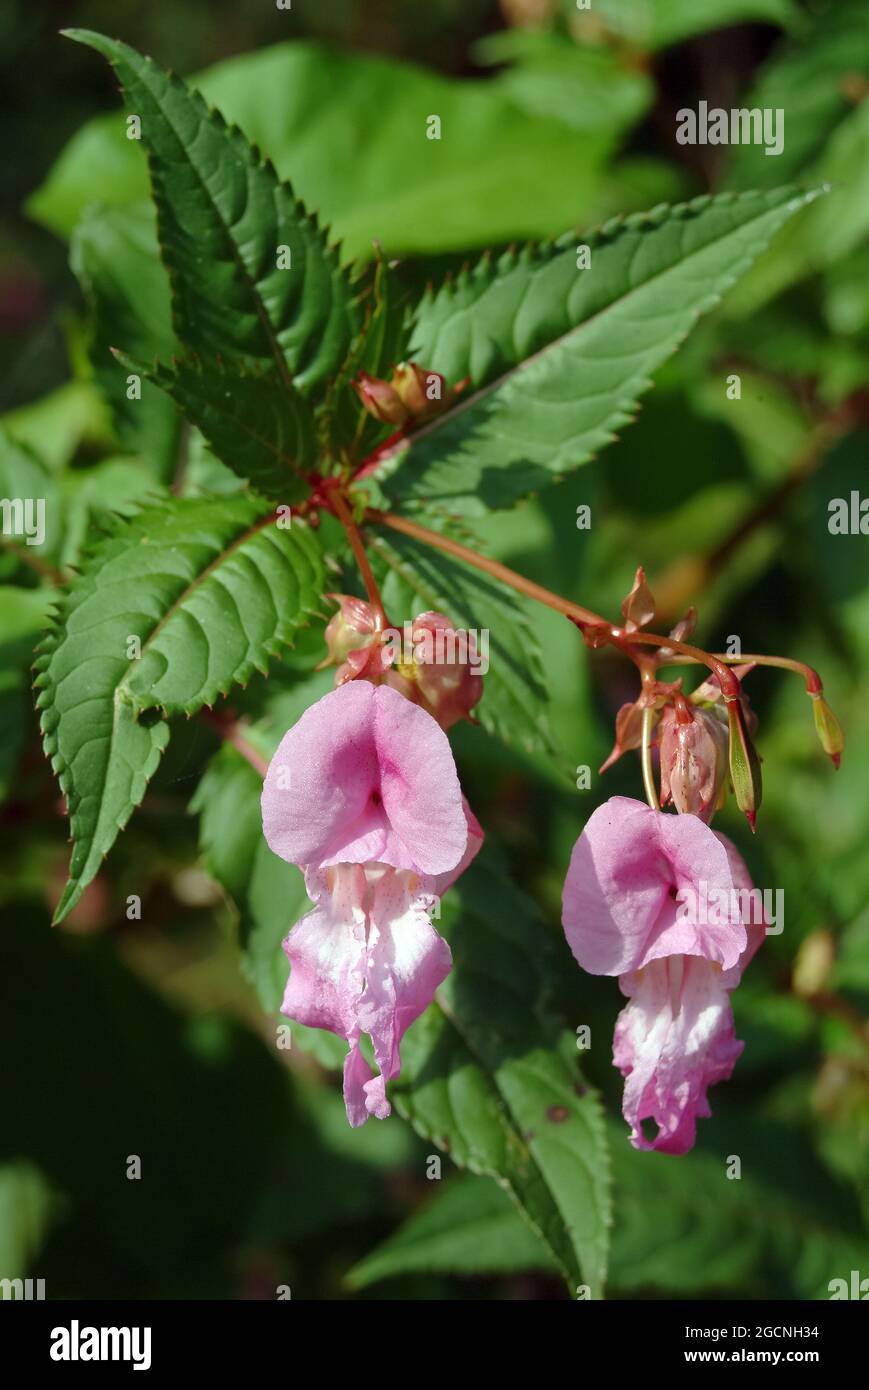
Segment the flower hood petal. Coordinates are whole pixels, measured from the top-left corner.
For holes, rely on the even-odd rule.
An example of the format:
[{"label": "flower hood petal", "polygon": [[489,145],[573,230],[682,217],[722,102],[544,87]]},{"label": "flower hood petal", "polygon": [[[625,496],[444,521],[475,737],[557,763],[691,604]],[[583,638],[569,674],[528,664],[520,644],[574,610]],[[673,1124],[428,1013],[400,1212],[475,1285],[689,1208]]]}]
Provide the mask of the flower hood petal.
[{"label": "flower hood petal", "polygon": [[[630,798],[613,797],[594,811],[573,850],[563,892],[563,923],[568,942],[578,963],[591,973],[618,975],[672,954],[699,955],[728,968],[736,964],[746,945],[746,931],[732,905],[733,875],[727,850],[720,837],[695,816],[664,814]],[[725,906],[707,922],[694,910],[702,883],[712,894],[721,894]]]},{"label": "flower hood petal", "polygon": [[350,681],[313,704],[284,736],[269,766],[262,795],[264,834],[272,850],[286,860],[303,866],[379,862],[425,874],[446,873],[456,867],[466,850],[468,834],[460,787],[449,742],[434,718],[387,686],[376,687],[365,681]]}]

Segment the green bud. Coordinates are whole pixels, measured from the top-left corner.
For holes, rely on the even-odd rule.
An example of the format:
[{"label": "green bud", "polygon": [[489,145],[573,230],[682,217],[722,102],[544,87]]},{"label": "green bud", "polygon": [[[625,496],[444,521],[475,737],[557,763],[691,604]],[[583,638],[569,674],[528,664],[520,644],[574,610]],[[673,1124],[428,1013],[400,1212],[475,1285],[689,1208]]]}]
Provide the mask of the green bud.
[{"label": "green bud", "polygon": [[732,699],[727,702],[729,733],[729,769],[738,808],[746,815],[753,832],[756,824],[756,815],[762,800],[762,780],[760,762],[747,728],[745,714],[741,699]]},{"label": "green bud", "polygon": [[824,751],[832,760],[837,770],[840,766],[841,756],[844,746],[844,737],[838,720],[822,695],[812,695],[815,724],[819,739]]}]

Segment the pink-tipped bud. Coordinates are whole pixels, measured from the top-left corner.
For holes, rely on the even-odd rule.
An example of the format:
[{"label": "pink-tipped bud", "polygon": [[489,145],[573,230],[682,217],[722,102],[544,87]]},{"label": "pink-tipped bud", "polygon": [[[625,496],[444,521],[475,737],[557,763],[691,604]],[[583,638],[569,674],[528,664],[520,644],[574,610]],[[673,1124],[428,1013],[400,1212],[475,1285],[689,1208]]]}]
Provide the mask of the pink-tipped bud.
[{"label": "pink-tipped bud", "polygon": [[378,684],[390,661],[380,641],[380,616],[371,604],[352,595],[328,594],[324,596],[338,602],[339,608],[326,626],[325,639],[329,655],[320,667],[337,666],[335,685],[340,686],[349,680],[364,678]]},{"label": "pink-tipped bud", "polygon": [[470,718],[470,712],[482,697],[484,664],[473,633],[456,629],[449,617],[437,612],[426,612],[416,617],[410,627],[412,651],[402,651],[403,660],[396,661],[385,677],[385,681],[428,710],[445,730],[461,719]]},{"label": "pink-tipped bud", "polygon": [[670,705],[662,712],[658,736],[660,759],[662,805],[672,801],[679,813],[695,815],[708,824],[718,806],[727,768],[728,730],[713,711],[693,710],[684,700],[676,707]]},{"label": "pink-tipped bud", "polygon": [[411,413],[393,385],[364,371],[359,371],[357,379],[351,383],[363,406],[378,421],[399,427],[406,423]]},{"label": "pink-tipped bud", "polygon": [[345,661],[350,652],[368,646],[378,629],[378,620],[373,605],[354,596],[331,593],[324,596],[338,603],[338,610],[331,618],[325,630],[325,640],[329,655],[329,664],[339,665]]},{"label": "pink-tipped bud", "polygon": [[816,730],[824,752],[829,756],[838,771],[844,746],[844,737],[839,721],[822,695],[816,693],[812,698]]}]

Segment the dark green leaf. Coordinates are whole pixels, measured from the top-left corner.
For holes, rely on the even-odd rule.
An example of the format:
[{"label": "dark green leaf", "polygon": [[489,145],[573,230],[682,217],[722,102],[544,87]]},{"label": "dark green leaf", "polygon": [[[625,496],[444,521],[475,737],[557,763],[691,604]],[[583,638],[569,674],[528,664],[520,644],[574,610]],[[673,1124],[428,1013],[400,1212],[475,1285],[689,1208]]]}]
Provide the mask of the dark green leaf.
[{"label": "dark green leaf", "polygon": [[37,662],[38,703],[46,749],[67,798],[74,844],[69,883],[57,910],[59,918],[71,909],[140,800],[167,744],[168,726],[153,711],[195,711],[266,665],[311,613],[322,589],[321,555],[316,539],[302,523],[283,530],[262,498],[234,498],[178,501],[142,512],[96,548],[69,592]]},{"label": "dark green leaf", "polygon": [[[308,393],[327,381],[344,362],[359,325],[350,282],[318,224],[237,128],[230,126],[194,91],[128,46],[87,30],[70,30],[69,36],[98,50],[112,63],[122,84],[129,109],[140,119],[142,138],[148,150],[162,252],[171,278],[176,332],[186,347],[202,356],[255,360],[277,369],[282,378]],[[287,252],[292,264],[280,268]]]},{"label": "dark green leaf", "polygon": [[531,1269],[559,1269],[551,1252],[518,1215],[507,1194],[494,1183],[465,1174],[444,1184],[433,1183],[434,1195],[422,1209],[412,1215],[398,1231],[352,1269],[346,1279],[351,1288],[362,1289],[381,1280],[418,1272],[439,1272],[472,1275],[519,1272]]},{"label": "dark green leaf", "polygon": [[273,371],[264,373],[245,371],[241,363],[229,369],[218,363],[205,364],[198,359],[174,361],[171,369],[157,362],[152,366],[136,362],[125,354],[117,355],[133,371],[141,372],[171,396],[201,432],[215,456],[264,495],[289,504],[299,500],[311,490],[303,475],[313,468],[318,452],[313,412],[307,400]]},{"label": "dark green leaf", "polygon": [[470,513],[505,507],[591,458],[631,418],[639,395],[650,386],[649,376],[679,345],[701,314],[711,309],[780,228],[813,195],[782,188],[774,192],[699,198],[690,203],[615,220],[585,239],[592,255],[589,269],[577,269],[577,245],[583,239],[571,234],[550,245],[484,260],[422,301],[416,312],[410,353],[453,384],[469,376],[475,389],[445,416],[424,427],[384,465],[385,489],[405,505],[431,503]]},{"label": "dark green leaf", "polygon": [[446,933],[453,951],[454,968],[432,1005],[412,1028],[402,1046],[403,1070],[393,1090],[397,1105],[421,1133],[445,1151],[458,1166],[494,1178],[507,1191],[527,1224],[545,1243],[571,1288],[587,1283],[593,1298],[601,1295],[606,1262],[609,1215],[609,1167],[602,1114],[597,1096],[580,1083],[574,1050],[545,1012],[545,984],[555,967],[551,945],[531,906],[489,863],[486,851],[444,899]]}]

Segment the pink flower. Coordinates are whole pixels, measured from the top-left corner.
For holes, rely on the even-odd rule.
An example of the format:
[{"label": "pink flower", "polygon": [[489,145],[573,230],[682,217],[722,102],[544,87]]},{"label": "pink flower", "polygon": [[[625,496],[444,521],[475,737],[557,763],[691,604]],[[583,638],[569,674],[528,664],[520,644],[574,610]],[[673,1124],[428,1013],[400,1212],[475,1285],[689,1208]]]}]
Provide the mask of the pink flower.
[{"label": "pink flower", "polygon": [[[292,967],[281,1011],[303,1024],[332,1030],[350,1043],[344,1071],[344,1097],[351,1126],[390,1114],[384,1084],[400,1072],[400,1038],[427,1005],[452,966],[449,948],[429,920],[439,898],[473,858],[482,843],[482,831],[463,797],[447,737],[429,714],[388,687],[352,680],[320,699],[285,735],[268,769],[262,797],[264,834],[273,851],[304,870],[307,890],[315,906],[290,933],[283,945]],[[361,1034],[369,1035],[380,1075],[376,1077],[360,1051]]]},{"label": "pink flower", "polygon": [[[635,1147],[683,1154],[694,1145],[696,1117],[710,1115],[706,1088],[729,1077],[744,1045],[735,1039],[729,995],[764,936],[763,914],[744,863],[733,845],[693,815],[666,815],[629,798],[614,797],[594,812],[574,848],[564,887],[562,925],[576,961],[592,974],[619,975],[620,988],[630,1001],[618,1018],[614,1041],[614,1062],[626,1079],[622,1109]],[[643,1134],[642,1121],[653,1118],[659,1130],[651,1141]]]}]

